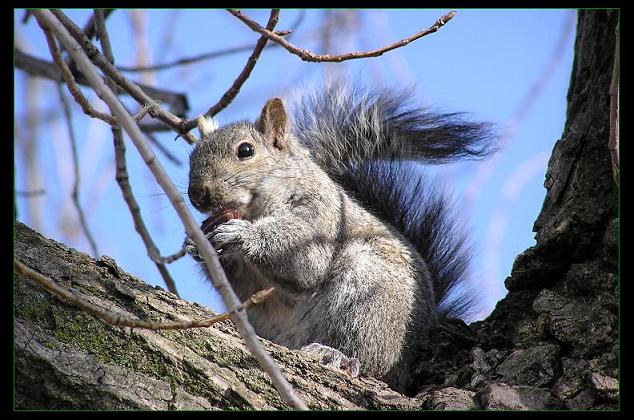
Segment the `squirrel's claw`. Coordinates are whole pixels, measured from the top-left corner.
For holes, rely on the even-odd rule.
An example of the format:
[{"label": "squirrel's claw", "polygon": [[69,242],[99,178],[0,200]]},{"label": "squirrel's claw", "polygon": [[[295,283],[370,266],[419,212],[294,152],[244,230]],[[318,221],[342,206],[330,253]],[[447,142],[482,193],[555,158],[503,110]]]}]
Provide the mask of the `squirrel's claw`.
[{"label": "squirrel's claw", "polygon": [[203,262],[203,259],[199,252],[199,251],[196,245],[192,239],[188,236],[187,236],[184,241],[184,245],[183,246],[185,250],[186,253],[192,257],[195,261],[199,262]]},{"label": "squirrel's claw", "polygon": [[239,219],[231,219],[215,228],[212,232],[209,233],[208,237],[210,241],[216,249],[224,249],[229,245],[241,242],[243,233],[253,224],[247,220]]}]

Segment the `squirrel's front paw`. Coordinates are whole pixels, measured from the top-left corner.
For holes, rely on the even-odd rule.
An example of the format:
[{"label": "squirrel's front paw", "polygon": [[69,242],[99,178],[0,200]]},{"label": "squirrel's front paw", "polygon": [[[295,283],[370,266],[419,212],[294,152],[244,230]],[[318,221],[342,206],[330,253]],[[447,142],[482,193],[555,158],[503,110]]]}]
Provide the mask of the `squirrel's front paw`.
[{"label": "squirrel's front paw", "polygon": [[207,235],[214,248],[223,254],[235,251],[237,246],[243,241],[245,234],[252,226],[252,222],[241,219],[231,219],[215,228],[212,232]]},{"label": "squirrel's front paw", "polygon": [[183,246],[187,254],[189,255],[195,260],[199,262],[203,262],[203,259],[199,252],[198,248],[192,239],[188,236],[185,239]]},{"label": "squirrel's front paw", "polygon": [[360,367],[360,361],[356,358],[348,357],[338,350],[328,346],[318,343],[312,343],[301,348],[300,350],[318,357],[322,363],[348,372],[352,377],[356,377],[359,375]]}]

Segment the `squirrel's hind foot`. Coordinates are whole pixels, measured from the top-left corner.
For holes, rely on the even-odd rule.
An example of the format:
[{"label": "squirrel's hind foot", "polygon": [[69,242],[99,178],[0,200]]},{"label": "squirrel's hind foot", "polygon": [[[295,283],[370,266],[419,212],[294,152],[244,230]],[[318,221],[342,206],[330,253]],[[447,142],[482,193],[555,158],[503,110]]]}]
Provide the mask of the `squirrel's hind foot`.
[{"label": "squirrel's hind foot", "polygon": [[312,343],[302,347],[300,350],[317,357],[323,364],[344,370],[349,373],[351,377],[356,377],[359,375],[360,367],[360,361],[356,358],[348,357],[338,350],[328,346],[317,343]]}]

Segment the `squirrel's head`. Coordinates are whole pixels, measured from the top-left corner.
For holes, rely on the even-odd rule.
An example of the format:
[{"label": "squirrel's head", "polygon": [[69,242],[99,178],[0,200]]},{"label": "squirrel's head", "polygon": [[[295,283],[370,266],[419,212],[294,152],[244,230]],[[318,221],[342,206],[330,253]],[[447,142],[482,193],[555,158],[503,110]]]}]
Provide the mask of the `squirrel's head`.
[{"label": "squirrel's head", "polygon": [[201,116],[198,126],[201,137],[190,156],[190,165],[188,194],[193,207],[202,212],[216,214],[225,209],[238,210],[244,219],[258,215],[260,206],[272,204],[261,202],[265,197],[261,193],[269,182],[274,178],[283,183],[283,173],[288,166],[289,158],[300,153],[300,149],[290,132],[287,114],[282,101],[278,98],[273,98],[266,103],[257,122],[253,124],[246,122],[236,122],[217,129]]}]

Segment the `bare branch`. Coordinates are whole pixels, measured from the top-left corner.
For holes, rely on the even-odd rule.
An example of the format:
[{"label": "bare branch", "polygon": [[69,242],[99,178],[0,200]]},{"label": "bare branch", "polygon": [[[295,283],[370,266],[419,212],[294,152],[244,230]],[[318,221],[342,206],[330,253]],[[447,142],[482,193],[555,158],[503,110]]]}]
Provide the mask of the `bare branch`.
[{"label": "bare branch", "polygon": [[[22,150],[21,157],[26,176],[24,188],[28,191],[34,191],[43,189],[42,169],[42,165],[38,159],[41,141],[38,136],[38,131],[46,120],[46,116],[39,112],[35,112],[38,108],[40,96],[42,92],[40,81],[36,79],[27,77],[23,86],[23,91],[19,93],[26,102],[26,114],[23,116],[24,124],[23,130],[17,123],[15,129],[16,145]],[[33,200],[28,200],[26,204],[27,210],[26,212],[30,225],[35,229],[41,230],[42,222],[42,197],[32,196]],[[21,46],[25,42],[17,31],[15,39],[16,46]]]},{"label": "bare branch", "polygon": [[353,52],[337,55],[324,54],[320,55],[293,45],[282,37],[262,27],[238,10],[227,10],[243,22],[254,31],[259,33],[270,40],[277,43],[291,53],[300,57],[303,61],[314,62],[341,62],[346,60],[380,56],[387,52],[406,45],[420,38],[435,32],[443,26],[456,15],[457,12],[452,11],[438,19],[432,26],[409,37],[384,47],[375,50],[364,52]]},{"label": "bare branch", "polygon": [[173,154],[153,135],[148,133],[147,135],[150,141],[166,158],[173,163],[178,166],[182,166],[183,162],[179,159]]},{"label": "bare branch", "polygon": [[133,117],[137,122],[142,120],[148,113],[152,108],[152,106],[145,104],[147,105],[142,106],[140,110],[135,114],[134,113]]},{"label": "bare branch", "polygon": [[250,51],[254,48],[253,45],[245,45],[243,46],[232,47],[216,51],[200,54],[195,56],[178,59],[174,61],[166,63],[147,66],[116,66],[119,71],[134,73],[135,72],[147,72],[163,70],[178,66],[190,64],[207,60],[223,56],[246,51]]},{"label": "bare branch", "polygon": [[282,374],[279,368],[264,349],[248,320],[245,311],[241,309],[241,303],[231,286],[220,264],[218,255],[205,236],[185,204],[182,196],[167,174],[151,149],[137,124],[96,72],[88,56],[94,57],[94,48],[87,48],[87,52],[76,42],[62,23],[49,10],[34,10],[33,14],[42,23],[49,27],[72,55],[76,63],[100,97],[106,102],[122,127],[127,132],[159,184],[165,191],[177,213],[183,222],[187,233],[194,242],[202,255],[214,286],[231,312],[231,319],[241,333],[250,351],[270,377],[275,387],[288,404],[293,407],[306,410],[307,406],[298,396]]},{"label": "bare branch", "polygon": [[177,116],[169,112],[164,110],[156,104],[155,100],[143,91],[140,87],[123,76],[99,51],[85,35],[81,29],[60,10],[54,9],[51,11],[64,26],[79,45],[92,62],[92,63],[98,67],[119,86],[122,88],[133,98],[142,105],[150,104],[157,107],[152,110],[151,115],[155,114],[158,118],[176,131],[190,144],[194,144],[197,139],[182,127],[183,120]]},{"label": "bare branch", "polygon": [[165,257],[161,257],[157,260],[159,261],[152,259],[156,262],[158,262],[168,264],[173,262],[181,258],[186,255],[186,252],[184,247],[182,247],[179,251],[171,255]]},{"label": "bare branch", "polygon": [[91,247],[94,257],[98,259],[99,255],[96,243],[87,223],[83,210],[80,203],[79,193],[80,189],[80,178],[79,161],[77,151],[76,139],[74,133],[72,122],[72,116],[69,102],[64,95],[63,89],[61,83],[57,83],[57,88],[60,99],[62,103],[67,126],[68,133],[71,145],[74,179],[73,187],[71,197],[78,214],[81,227]]},{"label": "bare branch", "polygon": [[[20,69],[31,75],[45,78],[57,81],[63,80],[62,76],[59,72],[58,67],[53,63],[38,58],[25,53],[20,49],[15,47],[14,63],[15,67]],[[178,116],[184,116],[189,109],[189,107],[186,95],[180,93],[163,90],[143,84],[137,83],[136,85],[148,96],[156,101],[168,104],[172,113]],[[81,73],[75,72],[70,69],[78,85],[88,85],[87,81]],[[117,86],[117,94],[129,94],[128,92]]]},{"label": "bare branch", "polygon": [[26,24],[30,18],[31,16],[31,14],[29,10],[25,10],[25,12],[21,21],[21,23]]},{"label": "bare branch", "polygon": [[[174,281],[169,272],[162,262],[156,260],[161,258],[160,252],[154,243],[146,226],[140,212],[140,208],[134,196],[129,180],[125,155],[125,145],[123,141],[122,129],[118,126],[113,126],[112,130],[115,153],[116,171],[115,178],[121,190],[124,199],[132,216],[136,231],[138,232],[145,246],[149,256],[155,263],[159,272],[162,276],[168,290],[178,296],[177,288]],[[105,20],[102,11],[95,9],[95,25],[105,56],[110,62],[114,63],[114,58],[107,30],[105,26]],[[115,86],[114,83],[109,77],[105,82],[112,91]],[[143,110],[148,110],[151,108],[144,105]]]},{"label": "bare branch", "polygon": [[[134,67],[126,66],[117,66],[119,71],[130,72],[146,72],[163,70],[178,66],[200,62],[216,58],[246,51],[253,51],[256,46],[250,45],[238,46],[205,53],[190,57],[183,58],[167,63],[148,66],[138,66]],[[292,35],[305,18],[305,9],[300,9],[296,19],[289,30],[275,31],[278,36],[290,35],[285,38],[290,39]],[[277,48],[281,45],[273,43],[264,46],[265,49],[272,48]]]},{"label": "bare branch", "polygon": [[[234,81],[231,87],[227,90],[216,104],[209,108],[205,115],[212,117],[228,106],[238,94],[242,86],[246,81],[250,75],[262,51],[268,40],[268,37],[262,36],[257,42],[255,47],[246,64],[242,71]],[[279,9],[272,9],[267,24],[267,30],[270,31],[274,28],[278,21],[279,15]],[[195,127],[197,123],[197,119],[191,119],[185,123],[186,129],[190,130]]]},{"label": "bare branch", "polygon": [[[195,320],[188,320],[160,323],[131,318],[118,313],[114,313],[92,303],[85,299],[80,297],[60,286],[54,281],[48,277],[37,272],[16,259],[14,260],[16,272],[26,276],[32,280],[41,287],[64,301],[77,307],[91,314],[96,316],[109,325],[154,330],[174,330],[209,327],[216,323],[229,319],[232,315],[231,312],[226,312],[210,318]],[[239,306],[238,310],[246,311],[252,307],[265,301],[272,295],[274,288],[270,288],[257,292]]]},{"label": "bare branch", "polygon": [[98,39],[99,39],[98,33],[96,25],[96,11],[99,10],[103,17],[103,20],[107,19],[107,17],[116,9],[96,9],[94,14],[90,17],[88,21],[85,25],[83,31],[88,38],[92,39],[96,34]]},{"label": "bare branch", "polygon": [[45,194],[47,192],[43,189],[37,189],[39,190],[27,191],[22,191],[16,190],[15,193],[18,196],[29,198],[38,197]]},{"label": "bare branch", "polygon": [[[97,245],[89,228],[82,208],[80,202],[79,194],[80,188],[80,178],[79,161],[77,153],[76,139],[74,133],[72,122],[71,108],[63,92],[61,81],[56,84],[67,125],[67,128],[70,141],[73,166],[74,180],[73,187],[71,195],[73,203],[77,211],[81,227],[89,243],[95,258],[99,256]],[[69,90],[77,102],[79,103],[86,114],[102,120],[110,124],[117,123],[110,115],[99,113],[92,108],[75,83],[72,75],[66,64],[62,58],[56,41],[50,30],[41,26],[44,33],[52,56],[55,62],[58,66],[65,80]]]},{"label": "bare branch", "polygon": [[77,85],[74,77],[66,63],[62,58],[61,53],[57,45],[55,38],[47,28],[43,27],[43,31],[45,35],[51,55],[61,74],[70,92],[77,103],[81,106],[84,113],[93,118],[99,119],[111,125],[116,124],[116,120],[110,115],[96,111],[89,103],[88,99],[83,95],[80,89]]}]

